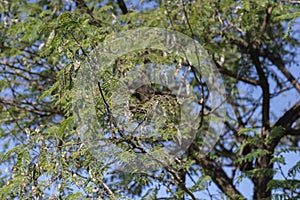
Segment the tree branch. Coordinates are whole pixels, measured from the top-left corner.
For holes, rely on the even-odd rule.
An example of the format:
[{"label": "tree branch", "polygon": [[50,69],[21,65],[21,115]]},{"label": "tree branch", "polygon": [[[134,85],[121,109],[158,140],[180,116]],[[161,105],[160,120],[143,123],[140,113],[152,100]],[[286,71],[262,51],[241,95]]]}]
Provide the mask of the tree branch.
[{"label": "tree branch", "polygon": [[178,183],[180,188],[184,191],[194,200],[196,200],[196,198],[192,192],[192,191],[188,189],[184,183],[184,182],[178,175],[171,167],[165,167],[166,170],[173,176],[174,180]]},{"label": "tree branch", "polygon": [[272,12],[273,8],[272,7],[266,8],[265,12],[266,11],[262,25],[261,24],[260,31],[262,35],[265,31],[270,18],[270,16]]},{"label": "tree branch", "polygon": [[270,118],[269,113],[270,115],[270,99],[269,84],[264,72],[261,66],[261,64],[259,60],[259,56],[257,47],[250,47],[250,54],[254,64],[259,77],[260,83],[260,85],[262,89],[263,102],[262,103],[262,124],[263,128],[262,132],[266,137],[267,132],[270,128]]},{"label": "tree branch", "polygon": [[74,0],[75,4],[76,2],[76,7],[83,10],[83,12],[88,14],[91,18],[90,22],[89,22],[90,24],[95,26],[100,27],[102,26],[100,21],[94,18],[93,13],[93,9],[89,9],[84,0]]},{"label": "tree branch", "polygon": [[283,116],[278,119],[274,126],[281,126],[285,128],[289,128],[295,120],[296,121],[299,117],[300,119],[300,101],[299,101],[291,107],[287,112],[285,112]]},{"label": "tree branch", "polygon": [[300,129],[289,128],[286,130],[286,134],[294,136],[300,136]]},{"label": "tree branch", "polygon": [[283,137],[286,135],[290,135],[299,136],[300,134],[300,130],[298,129],[291,128],[292,124],[298,119],[300,118],[300,101],[298,101],[294,106],[284,113],[284,115],[279,118],[275,124],[273,128],[282,126],[285,130],[283,133],[273,136],[271,141],[269,143],[270,149],[274,149],[280,141],[282,137]]},{"label": "tree branch", "polygon": [[126,5],[124,1],[122,0],[118,0],[118,4],[121,10],[124,15],[128,13],[128,10]]},{"label": "tree branch", "polygon": [[88,14],[91,15],[91,11],[86,4],[84,0],[74,0],[75,3],[77,8],[82,9]]},{"label": "tree branch", "polygon": [[[203,169],[209,170],[211,178],[213,179],[214,183],[216,183],[219,188],[232,199],[237,199],[237,197],[244,199],[242,195],[235,187],[232,182],[232,181],[227,175],[221,167],[216,166],[212,160],[207,157],[201,158],[200,158],[196,155],[192,153],[191,156],[195,159],[196,163],[200,165]],[[191,147],[190,145],[191,152],[200,152],[200,150],[197,144],[193,143],[192,143]]]},{"label": "tree branch", "polygon": [[298,92],[299,94],[300,92],[300,85],[296,78],[287,70],[284,64],[284,62],[278,53],[274,52],[269,52],[268,50],[264,50],[266,51],[264,52],[266,56],[282,73],[295,88]]},{"label": "tree branch", "polygon": [[220,63],[215,62],[216,65],[220,72],[221,73],[233,78],[237,79],[246,83],[256,86],[257,86],[261,83],[257,80],[256,80],[249,78],[241,76],[238,74],[227,69],[219,64]]}]

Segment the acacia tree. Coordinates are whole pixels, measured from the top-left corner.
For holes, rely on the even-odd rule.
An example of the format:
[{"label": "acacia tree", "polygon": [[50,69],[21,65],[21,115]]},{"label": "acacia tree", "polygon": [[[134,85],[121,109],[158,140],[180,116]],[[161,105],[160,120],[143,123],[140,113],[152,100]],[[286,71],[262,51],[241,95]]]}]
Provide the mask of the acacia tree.
[{"label": "acacia tree", "polygon": [[[93,198],[104,199],[133,198],[157,199],[165,197],[172,199],[187,199],[216,198],[243,199],[252,197],[243,196],[237,184],[247,178],[253,182],[253,199],[269,199],[273,196],[284,199],[296,199],[300,197],[300,183],[297,177],[300,167],[299,157],[296,165],[290,167],[288,173],[281,171],[286,162],[281,153],[293,151],[299,153],[300,87],[297,60],[297,53],[299,49],[299,37],[297,33],[297,16],[299,16],[299,3],[295,1],[235,1],[231,0],[211,1],[142,1],[138,2],[77,0],[73,1],[53,1],[43,0],[31,2],[14,0],[0,2],[1,18],[0,61],[1,67],[0,84],[2,168],[0,195],[2,199],[72,199]],[[75,93],[74,82],[83,61],[91,51],[104,41],[121,32],[144,26],[165,28],[183,33],[199,43],[207,50],[214,64],[222,75],[226,91],[226,100],[227,116],[224,120],[225,130],[212,150],[205,156],[200,155],[203,139],[196,137],[181,157],[176,158],[175,162],[158,170],[139,173],[127,173],[112,169],[101,160],[96,159],[79,136],[72,101]],[[97,100],[99,122],[105,127],[109,126],[106,118],[116,80],[134,68],[143,64],[170,65],[179,65],[193,68],[192,64],[165,51],[144,49],[134,53],[120,56],[110,68],[110,75],[104,78],[105,82],[100,85]],[[153,101],[154,97],[158,97],[170,113],[176,113],[166,124],[176,123],[178,104],[173,103],[169,93],[155,85],[150,85],[145,89],[131,93],[131,111],[136,120],[142,120]],[[192,86],[200,88],[199,98],[203,122],[196,132],[206,129],[209,118],[210,104],[207,100],[209,93],[205,84],[201,81],[191,81]],[[116,134],[112,141],[116,143],[128,144],[130,152],[140,152],[139,142],[147,143],[140,138],[135,138],[123,135],[117,124],[115,128]],[[152,144],[169,141],[174,131],[172,126],[162,127],[167,136],[155,138]],[[287,92],[294,92],[297,99],[291,99],[291,105],[281,105],[277,102]],[[210,182],[218,188],[217,193],[211,191]],[[282,174],[282,179],[274,179],[277,173]]]}]

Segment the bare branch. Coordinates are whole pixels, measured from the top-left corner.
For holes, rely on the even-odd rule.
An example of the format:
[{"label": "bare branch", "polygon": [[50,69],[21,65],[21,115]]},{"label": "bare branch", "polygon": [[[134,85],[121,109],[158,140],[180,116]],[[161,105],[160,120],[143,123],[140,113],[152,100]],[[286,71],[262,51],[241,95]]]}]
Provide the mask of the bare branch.
[{"label": "bare branch", "polygon": [[261,66],[261,64],[259,60],[259,53],[257,47],[250,47],[250,54],[254,64],[260,80],[260,85],[262,89],[263,102],[262,103],[262,124],[263,128],[262,132],[266,137],[267,132],[270,128],[270,104],[270,97],[269,84],[264,72]]},{"label": "bare branch", "polygon": [[118,0],[118,4],[121,10],[124,15],[128,13],[128,10],[126,5],[124,1],[122,0]]},{"label": "bare branch", "polygon": [[215,62],[215,63],[217,67],[221,73],[233,78],[237,79],[246,83],[256,86],[257,86],[261,83],[257,80],[241,76],[238,74],[229,70],[224,67],[222,67],[219,63]]},{"label": "bare branch", "polygon": [[300,84],[297,80],[286,68],[284,64],[284,62],[279,54],[275,52],[270,52],[266,50],[265,54],[268,59],[277,67],[288,80],[295,88],[298,92],[299,94],[300,92]]},{"label": "bare branch", "polygon": [[277,135],[273,138],[272,137],[272,141],[270,141],[270,148],[273,149],[274,149],[279,142],[280,142],[281,138],[285,136],[286,135],[300,135],[300,130],[298,129],[291,128],[292,124],[298,119],[300,118],[300,101],[298,101],[294,106],[284,113],[284,115],[280,117],[276,123],[275,122],[274,128],[277,127],[281,126],[281,127],[285,128],[285,132],[281,134]]},{"label": "bare branch", "polygon": [[299,101],[291,107],[287,112],[285,112],[283,116],[279,118],[277,122],[276,122],[274,126],[281,126],[285,128],[289,128],[295,120],[296,121],[299,117],[300,119],[300,101]]}]

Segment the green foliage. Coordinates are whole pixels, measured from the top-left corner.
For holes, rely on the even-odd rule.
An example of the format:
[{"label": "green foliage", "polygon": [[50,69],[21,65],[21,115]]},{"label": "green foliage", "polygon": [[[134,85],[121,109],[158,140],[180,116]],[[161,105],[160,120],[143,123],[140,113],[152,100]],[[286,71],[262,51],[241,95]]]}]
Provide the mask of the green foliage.
[{"label": "green foliage", "polygon": [[237,163],[250,162],[251,162],[255,159],[259,159],[258,158],[263,156],[270,153],[268,152],[270,151],[268,151],[264,149],[258,149],[254,151],[253,151],[250,153],[246,155],[245,156],[245,157],[240,158],[236,160]]},{"label": "green foliage", "polygon": [[[286,162],[286,153],[299,153],[299,136],[293,133],[300,129],[294,116],[299,116],[299,106],[287,106],[279,110],[276,98],[292,88],[296,91],[299,78],[293,76],[288,65],[297,62],[296,53],[299,49],[299,39],[294,30],[298,28],[299,3],[263,0],[253,1],[244,0],[240,1],[227,0],[217,1],[141,1],[137,4],[125,0],[129,12],[123,15],[117,1],[48,1],[44,0],[30,1],[0,1],[0,131],[1,147],[0,162],[3,167],[0,178],[0,198],[6,199],[157,199],[164,194],[172,199],[198,199],[200,194],[213,198],[214,194],[210,194],[210,187],[214,182],[220,190],[219,197],[231,199],[246,199],[239,191],[238,183],[247,177],[254,183],[264,183],[253,187],[259,192],[258,186],[266,190],[247,198],[259,199],[268,198],[273,195],[275,199],[299,199],[299,184],[300,164],[299,157],[295,165],[289,167],[287,172],[281,171]],[[191,75],[190,85],[195,91],[205,90],[196,94],[199,99],[199,107],[203,106],[202,125],[195,124],[197,134],[191,146],[173,163],[159,170],[140,173],[126,173],[116,170],[104,160],[97,160],[80,137],[83,131],[78,129],[78,117],[74,103],[75,90],[74,86],[87,55],[96,49],[97,45],[121,32],[139,27],[159,27],[180,32],[191,37],[205,48],[223,76],[228,98],[223,102],[226,106],[228,115],[224,120],[224,133],[216,145],[210,151],[202,147],[211,140],[210,135],[205,132],[209,127],[209,120],[213,121],[211,103],[207,99],[213,92]],[[136,122],[156,120],[160,132],[151,138],[134,137],[128,133],[121,135],[120,127],[107,123],[108,112],[104,100],[110,105],[118,105],[115,99],[115,91],[120,91],[120,86],[127,74],[138,67],[153,66],[159,67],[162,71],[171,66],[180,69],[189,67],[187,58],[179,57],[177,52],[169,53],[161,50],[143,49],[138,51],[124,54],[108,66],[104,66],[102,81],[103,97],[98,90],[93,97],[96,107],[96,113],[102,132],[117,136],[111,137],[116,147],[127,148],[117,156],[121,162],[134,161],[136,153],[140,151],[137,146],[146,146],[148,151],[156,151],[163,156],[162,147],[178,137],[177,126],[180,120],[180,101],[170,95],[160,94],[167,89],[157,85],[150,84],[152,93],[147,101],[143,101],[133,94],[129,98],[132,117]],[[158,114],[151,118],[152,109],[157,102],[161,103]],[[264,86],[263,76],[257,71],[261,68],[269,87]],[[86,116],[92,115],[91,109],[82,110]],[[281,179],[274,179],[274,174],[284,177]],[[232,174],[228,174],[224,167],[231,169]],[[214,131],[216,127],[210,127],[214,135],[218,135]]]},{"label": "green foliage", "polygon": [[70,195],[69,195],[65,198],[63,199],[68,200],[76,200],[79,199],[77,200],[82,199],[82,195],[83,197],[82,193],[78,192]]}]

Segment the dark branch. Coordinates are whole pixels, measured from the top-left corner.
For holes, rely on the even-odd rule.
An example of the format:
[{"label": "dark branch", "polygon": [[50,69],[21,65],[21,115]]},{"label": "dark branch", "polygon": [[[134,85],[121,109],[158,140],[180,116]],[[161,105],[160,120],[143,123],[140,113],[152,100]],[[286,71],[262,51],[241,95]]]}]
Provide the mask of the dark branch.
[{"label": "dark branch", "polygon": [[279,118],[279,120],[275,123],[275,127],[277,126],[281,126],[285,128],[287,128],[291,127],[292,123],[298,119],[299,117],[300,119],[300,101],[298,101],[295,105],[286,112],[285,112],[283,116]]},{"label": "dark branch", "polygon": [[102,26],[100,21],[94,18],[93,13],[93,9],[89,9],[84,0],[74,0],[75,4],[76,2],[76,7],[82,10],[83,12],[88,14],[91,18],[90,22],[88,23],[95,26],[100,27]]},{"label": "dark branch", "polygon": [[[215,165],[213,161],[207,157],[201,158],[200,158],[196,155],[190,155],[194,158],[197,163],[198,164],[204,169],[209,170],[211,177],[220,189],[230,197],[230,199],[237,199],[238,197],[242,197],[242,195],[235,187],[232,182],[232,179],[229,178],[222,168]],[[192,143],[191,147],[190,145],[191,152],[199,152],[201,151],[196,143]]]},{"label": "dark branch", "polygon": [[274,127],[278,127],[280,126],[284,128],[285,128],[285,132],[275,136],[277,137],[272,138],[272,141],[270,142],[270,146],[272,149],[275,148],[280,141],[282,137],[283,137],[286,135],[290,135],[299,136],[300,134],[300,130],[298,129],[291,128],[292,124],[298,119],[300,118],[300,101],[298,101],[295,105],[286,112],[285,112],[283,116],[279,118],[277,122],[275,123]]},{"label": "dark branch", "polygon": [[224,67],[222,67],[219,63],[215,62],[215,63],[217,67],[221,73],[233,78],[237,79],[244,82],[252,85],[257,86],[260,84],[258,80],[253,79],[241,76],[238,74],[229,70]]},{"label": "dark branch", "polygon": [[165,168],[170,174],[171,172],[171,174],[176,182],[179,184],[180,188],[186,192],[186,193],[190,195],[190,197],[194,200],[196,200],[196,198],[192,192],[192,191],[188,189],[184,183],[184,182],[178,175],[171,167],[167,167]]},{"label": "dark branch", "polygon": [[122,0],[118,0],[118,4],[121,10],[124,15],[128,13],[128,10],[126,5],[124,1]]},{"label": "dark branch", "polygon": [[107,103],[102,90],[101,87],[100,82],[96,83],[98,84],[98,89],[100,93],[102,99],[104,103],[106,114],[109,115],[109,118],[111,113],[110,112],[108,103]]},{"label": "dark branch", "polygon": [[262,117],[263,133],[265,136],[265,131],[270,129],[270,121],[269,123],[270,118],[269,113],[270,115],[270,99],[269,84],[264,72],[261,66],[261,64],[259,60],[259,56],[257,48],[253,47],[250,47],[250,49],[251,59],[252,59],[259,77],[260,83],[260,85],[262,89],[263,102],[262,103]]},{"label": "dark branch", "polygon": [[286,134],[294,136],[300,136],[300,129],[298,129],[290,128],[286,130]]},{"label": "dark branch", "polygon": [[295,88],[298,92],[299,94],[300,92],[300,85],[296,78],[287,70],[284,64],[284,62],[278,53],[274,52],[270,52],[267,50],[266,49],[264,53],[265,55],[282,73]]},{"label": "dark branch", "polygon": [[261,24],[260,31],[262,35],[265,31],[270,18],[270,16],[272,12],[273,8],[272,7],[266,8],[265,12],[266,11],[262,25]]},{"label": "dark branch", "polygon": [[77,8],[82,9],[87,13],[90,14],[91,11],[86,4],[84,0],[74,0],[75,3]]}]

